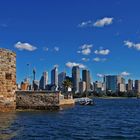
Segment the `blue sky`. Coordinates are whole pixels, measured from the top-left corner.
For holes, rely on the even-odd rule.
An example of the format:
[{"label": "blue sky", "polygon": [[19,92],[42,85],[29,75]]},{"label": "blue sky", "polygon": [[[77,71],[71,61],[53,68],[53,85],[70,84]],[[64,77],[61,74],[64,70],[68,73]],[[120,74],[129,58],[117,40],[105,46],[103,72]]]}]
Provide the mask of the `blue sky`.
[{"label": "blue sky", "polygon": [[140,64],[139,60],[140,56],[140,7],[139,9],[140,1],[138,0],[67,0],[26,0],[22,1],[16,0],[4,0],[0,2],[0,47],[10,49],[16,52],[17,56],[17,82],[22,81],[27,76],[28,72],[27,63],[30,63],[30,75],[35,66],[37,74],[37,79],[39,79],[43,71],[48,71],[50,77],[50,71],[55,64],[59,65],[59,72],[66,70],[69,76],[71,73],[71,66],[76,65],[88,68],[91,72],[93,80],[96,80],[104,74],[122,74],[127,78],[140,79]]}]

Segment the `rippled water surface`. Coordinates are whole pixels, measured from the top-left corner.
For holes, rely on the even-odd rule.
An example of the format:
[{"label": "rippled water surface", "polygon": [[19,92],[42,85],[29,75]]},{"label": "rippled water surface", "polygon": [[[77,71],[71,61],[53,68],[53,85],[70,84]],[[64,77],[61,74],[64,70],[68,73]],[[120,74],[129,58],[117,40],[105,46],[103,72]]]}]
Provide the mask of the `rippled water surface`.
[{"label": "rippled water surface", "polygon": [[33,112],[26,112],[4,113],[0,113],[0,140],[58,140],[74,140],[72,139],[81,140],[110,140],[140,140],[140,99],[95,99],[96,106],[84,106],[76,105],[70,108],[66,108],[60,111],[54,112],[37,111]]}]

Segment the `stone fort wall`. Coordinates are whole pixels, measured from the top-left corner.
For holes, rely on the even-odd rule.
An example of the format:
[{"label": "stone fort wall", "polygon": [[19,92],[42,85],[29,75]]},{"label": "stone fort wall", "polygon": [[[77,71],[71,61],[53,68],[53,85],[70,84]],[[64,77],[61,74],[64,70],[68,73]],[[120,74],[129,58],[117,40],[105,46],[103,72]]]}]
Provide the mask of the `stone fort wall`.
[{"label": "stone fort wall", "polygon": [[58,110],[59,108],[59,91],[58,93],[52,92],[48,92],[50,93],[43,91],[16,91],[16,109],[22,110],[26,109],[41,110]]},{"label": "stone fort wall", "polygon": [[15,110],[16,106],[16,100],[15,102],[16,96],[15,97],[16,86],[16,55],[15,53],[11,51],[6,49],[0,48],[0,111],[11,111]]}]

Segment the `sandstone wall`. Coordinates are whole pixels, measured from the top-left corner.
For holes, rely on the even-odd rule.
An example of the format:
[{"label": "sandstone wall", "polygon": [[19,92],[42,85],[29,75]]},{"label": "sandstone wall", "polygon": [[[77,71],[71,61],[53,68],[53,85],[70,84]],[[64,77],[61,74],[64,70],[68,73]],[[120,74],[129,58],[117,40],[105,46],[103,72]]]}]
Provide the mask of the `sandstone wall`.
[{"label": "sandstone wall", "polygon": [[50,93],[34,91],[17,91],[16,94],[16,108],[19,109],[23,110],[24,109],[28,109],[43,110],[54,110],[59,109],[59,93]]},{"label": "sandstone wall", "polygon": [[15,100],[16,81],[16,54],[13,52],[6,49],[4,49],[0,48],[0,111],[11,111],[15,110],[16,105]]}]

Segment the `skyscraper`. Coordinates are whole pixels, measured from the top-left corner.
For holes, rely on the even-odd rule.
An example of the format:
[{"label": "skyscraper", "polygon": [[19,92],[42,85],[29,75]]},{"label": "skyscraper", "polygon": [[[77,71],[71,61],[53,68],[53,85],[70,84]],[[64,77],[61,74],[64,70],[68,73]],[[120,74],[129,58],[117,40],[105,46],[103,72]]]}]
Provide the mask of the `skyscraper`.
[{"label": "skyscraper", "polygon": [[136,93],[140,93],[140,80],[135,80],[135,91]]},{"label": "skyscraper", "polygon": [[117,76],[115,75],[109,75],[104,77],[104,81],[106,85],[106,91],[110,91],[114,93],[115,92],[117,91]]},{"label": "skyscraper", "polygon": [[80,70],[79,66],[74,66],[72,69],[72,80],[73,92],[77,93],[78,91],[79,93],[79,89],[80,75]]},{"label": "skyscraper", "polygon": [[104,81],[106,85],[106,91],[112,91],[110,92],[115,93],[119,91],[125,91],[126,90],[125,85],[125,79],[119,75],[108,75],[104,77]]},{"label": "skyscraper", "polygon": [[89,70],[82,70],[82,81],[86,82],[86,91],[90,91],[90,74]]},{"label": "skyscraper", "polygon": [[133,90],[133,80],[129,79],[128,82],[127,91],[129,92]]},{"label": "skyscraper", "polygon": [[79,81],[79,92],[82,93],[86,91],[86,82],[85,81],[81,81],[80,83]]},{"label": "skyscraper", "polygon": [[55,66],[53,70],[52,68],[51,75],[51,85],[53,85],[57,87],[58,87],[58,68],[56,67]]},{"label": "skyscraper", "polygon": [[58,83],[59,87],[61,87],[63,83],[66,78],[66,72],[61,72],[60,74],[59,72],[58,79]]},{"label": "skyscraper", "polygon": [[39,84],[39,88],[43,90],[45,89],[47,84],[48,84],[48,72],[43,72],[43,73],[40,80]]}]

